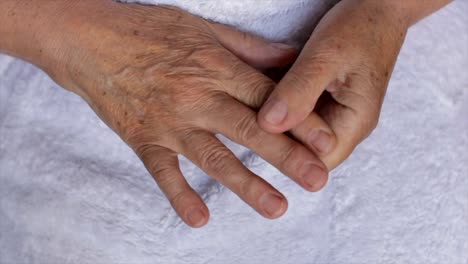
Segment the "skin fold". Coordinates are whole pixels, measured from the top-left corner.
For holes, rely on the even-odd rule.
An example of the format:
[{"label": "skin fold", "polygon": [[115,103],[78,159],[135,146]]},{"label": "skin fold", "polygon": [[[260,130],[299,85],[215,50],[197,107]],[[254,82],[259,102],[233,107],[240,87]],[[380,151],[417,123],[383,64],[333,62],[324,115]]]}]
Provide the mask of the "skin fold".
[{"label": "skin fold", "polygon": [[[270,43],[256,36],[205,20],[173,7],[121,4],[106,0],[43,0],[39,1],[1,0],[0,5],[0,51],[35,64],[63,87],[83,98],[109,127],[115,131],[137,154],[185,223],[193,227],[205,226],[209,217],[209,210],[197,193],[189,186],[179,169],[177,154],[182,154],[219,182],[229,188],[254,209],[267,218],[277,218],[287,211],[287,200],[279,191],[249,170],[214,135],[218,133],[249,148],[307,190],[318,191],[326,184],[329,170],[340,164],[376,125],[387,85],[408,26],[451,1],[387,1],[343,0],[324,17],[298,58],[296,50],[284,44]],[[293,66],[278,85],[263,74],[261,70],[286,66],[295,62]],[[287,112],[282,118],[280,111]],[[256,111],[261,108],[258,118]]]}]

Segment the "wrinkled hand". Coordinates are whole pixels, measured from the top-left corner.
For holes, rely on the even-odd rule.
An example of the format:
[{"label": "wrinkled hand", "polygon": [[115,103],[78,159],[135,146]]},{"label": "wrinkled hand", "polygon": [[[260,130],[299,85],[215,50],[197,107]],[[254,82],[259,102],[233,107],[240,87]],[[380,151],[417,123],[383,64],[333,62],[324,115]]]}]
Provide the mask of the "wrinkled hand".
[{"label": "wrinkled hand", "polygon": [[277,67],[291,63],[296,58],[295,50],[278,44],[269,44],[261,39],[218,24],[211,23],[175,8],[117,4],[113,2],[101,1],[97,4],[92,1],[92,8],[85,5],[90,1],[80,1],[75,4],[64,28],[63,37],[56,52],[60,65],[44,67],[56,81],[84,98],[101,118],[126,142],[130,145],[143,162],[182,219],[189,225],[196,227],[204,225],[208,220],[208,209],[201,199],[187,183],[179,168],[177,154],[181,153],[219,182],[228,187],[262,215],[269,218],[277,218],[287,210],[287,202],[283,195],[261,178],[250,171],[214,136],[219,133],[253,150],[306,189],[312,191],[320,189],[328,179],[325,165],[307,148],[285,135],[267,133],[256,123],[256,112],[247,106],[259,107],[276,84],[249,65],[261,68]]},{"label": "wrinkled hand", "polygon": [[[358,0],[344,0],[337,4],[322,20],[312,35],[296,62],[272,93],[260,111],[257,122],[268,132],[280,133],[291,130],[292,134],[316,152],[330,170],[348,157],[353,150],[376,127],[388,82],[409,24],[394,7],[390,5],[390,1]],[[307,117],[315,122],[303,122]]]}]

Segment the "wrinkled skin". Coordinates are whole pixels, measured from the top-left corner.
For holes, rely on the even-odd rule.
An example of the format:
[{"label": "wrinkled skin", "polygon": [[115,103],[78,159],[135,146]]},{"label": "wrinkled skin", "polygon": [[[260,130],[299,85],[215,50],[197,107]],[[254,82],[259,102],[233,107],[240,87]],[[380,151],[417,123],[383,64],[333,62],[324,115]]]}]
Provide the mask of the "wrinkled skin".
[{"label": "wrinkled skin", "polygon": [[286,135],[266,133],[257,123],[254,108],[260,106],[276,84],[253,67],[266,68],[286,65],[295,59],[296,51],[285,45],[267,43],[262,39],[237,31],[226,26],[211,23],[175,8],[117,4],[108,2],[105,6],[95,7],[92,12],[86,9],[86,16],[80,14],[80,4],[76,6],[72,17],[67,20],[64,36],[57,53],[61,55],[60,65],[46,67],[51,76],[60,84],[83,97],[101,118],[136,152],[182,219],[188,224],[195,227],[203,226],[208,220],[208,210],[202,200],[186,182],[179,169],[177,155],[181,153],[218,181],[229,188],[266,218],[277,218],[287,210],[287,202],[283,195],[262,179],[251,172],[214,136],[219,133],[251,149],[309,191],[315,191],[323,187],[327,179],[327,170],[324,164],[307,148]]},{"label": "wrinkled skin", "polygon": [[[351,1],[344,1],[335,6],[322,20],[312,35],[296,63],[281,81],[260,113],[259,122],[268,132],[283,132],[291,129],[298,131],[297,125],[313,111],[323,120],[323,125],[309,130],[309,135],[301,139],[321,150],[319,153],[329,168],[335,167],[349,155],[357,144],[367,137],[376,126],[389,78],[404,38],[407,27],[402,20],[398,21],[382,10],[348,4]],[[287,110],[287,116],[282,118],[266,112],[273,110],[273,102],[277,102],[278,111]],[[337,135],[337,143],[326,145],[326,135],[331,131]],[[316,131],[326,131],[326,133],[321,133]]]},{"label": "wrinkled skin", "polygon": [[[409,26],[420,19],[451,1],[445,0],[417,1],[413,0],[404,1],[384,0],[343,0],[331,9],[325,16],[314,31],[294,65],[279,83],[259,112],[258,121],[262,128],[273,133],[282,133],[291,129],[293,134],[317,153],[329,169],[333,169],[347,158],[359,143],[367,137],[377,125],[381,108],[391,74]],[[312,127],[299,125],[312,116],[317,120]]]},{"label": "wrinkled skin", "polygon": [[[316,192],[326,184],[328,171],[342,162],[376,125],[387,84],[408,26],[446,4],[450,0],[378,0],[342,0],[323,18],[297,60],[295,50],[283,44],[268,43],[258,37],[207,21],[175,8],[120,4],[105,0],[44,0],[40,1],[2,0],[0,4],[0,51],[32,62],[48,73],[59,84],[84,98],[100,117],[136,152],[182,219],[190,226],[199,227],[207,223],[209,216],[208,208],[185,180],[179,169],[177,154],[184,155],[211,176],[229,188],[262,215],[269,218],[277,218],[286,212],[287,202],[284,196],[261,178],[248,170],[214,135],[219,133],[251,149],[307,190]],[[257,70],[286,66],[295,61],[293,66],[278,85]],[[255,111],[261,107],[258,117]]]}]

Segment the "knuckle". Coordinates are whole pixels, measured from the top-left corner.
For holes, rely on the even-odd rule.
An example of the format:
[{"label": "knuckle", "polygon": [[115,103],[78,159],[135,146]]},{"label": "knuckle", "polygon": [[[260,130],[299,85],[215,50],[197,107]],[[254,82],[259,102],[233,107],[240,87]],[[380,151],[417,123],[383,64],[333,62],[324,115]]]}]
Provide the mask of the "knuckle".
[{"label": "knuckle", "polygon": [[243,198],[244,197],[247,200],[254,201],[263,194],[263,193],[265,189],[261,187],[262,183],[260,178],[256,177],[246,177],[246,178],[242,180],[239,184],[239,192]]},{"label": "knuckle", "polygon": [[315,46],[313,52],[308,56],[311,60],[317,62],[319,66],[320,64],[337,63],[341,62],[343,57],[350,57],[349,50],[348,46],[349,40],[345,39],[341,37],[333,36],[329,36]]},{"label": "knuckle", "polygon": [[379,122],[379,116],[377,115],[378,116],[373,116],[369,118],[367,124],[366,123],[367,132],[366,137],[370,135],[377,127]]},{"label": "knuckle", "polygon": [[370,98],[367,100],[368,104],[366,108],[365,107],[366,110],[362,117],[362,125],[364,129],[365,129],[367,133],[366,136],[368,136],[371,132],[377,128],[380,116],[381,104]]},{"label": "knuckle", "polygon": [[174,169],[173,165],[168,159],[167,153],[159,152],[159,147],[152,144],[142,144],[135,147],[135,151],[140,158],[143,162],[148,171],[159,184],[163,184],[167,183],[171,179],[173,179]]},{"label": "knuckle", "polygon": [[294,144],[290,143],[292,144],[289,144],[281,150],[280,159],[280,170],[283,171],[288,171],[288,168],[294,167],[293,165],[296,163],[294,159],[294,156],[297,151],[298,145]]},{"label": "knuckle", "polygon": [[357,138],[356,140],[358,143],[363,141],[365,139],[377,128],[379,119],[378,114],[377,115],[377,116],[369,114],[368,116],[362,117],[360,121],[360,125],[357,132]]},{"label": "knuckle", "polygon": [[380,117],[378,114],[376,117],[372,118],[371,123],[370,121],[370,126],[369,128],[370,132],[374,131],[378,126]]},{"label": "knuckle", "polygon": [[227,171],[227,164],[232,158],[230,152],[225,147],[219,146],[206,146],[200,153],[200,162],[202,167],[217,171]]},{"label": "knuckle", "polygon": [[263,130],[259,127],[255,119],[256,118],[251,115],[245,115],[237,121],[234,127],[234,130],[236,134],[239,141],[242,142],[248,142],[254,145],[261,144],[262,139],[264,138],[264,134]]},{"label": "knuckle", "polygon": [[120,132],[120,135],[123,140],[131,145],[135,146],[133,147],[136,153],[140,156],[143,152],[148,146],[146,146],[150,144],[145,143],[149,140],[144,132],[143,133],[143,129],[139,129],[135,127],[130,128],[123,130],[125,131]]},{"label": "knuckle", "polygon": [[325,74],[329,75],[331,70],[335,70],[336,67],[341,64],[340,56],[338,51],[332,47],[327,47],[325,48],[318,48],[312,53],[307,56],[305,61],[299,66],[305,70],[306,70],[307,74],[312,75],[319,76]]},{"label": "knuckle", "polygon": [[161,146],[159,143],[162,139],[164,135],[158,135],[146,128],[138,128],[137,127],[130,129],[126,129],[121,135],[122,139],[131,146],[135,153],[143,160],[148,159],[152,152],[154,152],[154,149]]},{"label": "knuckle", "polygon": [[[295,71],[290,71],[288,74],[288,81],[294,85],[290,86],[289,89],[294,89],[294,93],[295,92],[300,95],[305,95],[309,94],[311,86],[312,88],[313,86],[312,79],[310,78],[305,78]],[[313,71],[317,71],[315,68]],[[306,72],[310,72],[312,71],[308,71]]]},{"label": "knuckle", "polygon": [[274,82],[261,76],[256,72],[247,75],[245,79],[245,83],[242,88],[246,90],[246,93],[248,98],[248,102],[244,102],[255,108],[258,108],[266,101],[267,97],[271,92],[275,86]]},{"label": "knuckle", "polygon": [[[216,90],[205,91],[205,96],[199,100],[196,107],[200,109],[201,116],[210,115],[210,116],[215,112],[222,110],[220,109],[225,109],[227,105],[231,102],[232,98],[228,96],[225,92]],[[224,112],[225,110],[221,111]]]},{"label": "knuckle", "polygon": [[133,148],[136,154],[144,161],[148,161],[150,157],[150,153],[151,153],[155,145],[146,143],[140,139],[135,139],[135,141],[133,145]]},{"label": "knuckle", "polygon": [[[172,110],[177,113],[189,108],[196,104],[200,101],[203,96],[203,92],[197,87],[201,87],[204,84],[202,80],[198,80],[194,78],[185,78],[181,75],[178,75],[179,79],[175,80],[166,81],[166,84],[173,88],[169,89],[161,89],[159,95],[159,102],[164,105],[164,109],[171,109],[171,106],[176,105],[185,106]],[[187,89],[187,87],[194,87],[194,89]]]},{"label": "knuckle", "polygon": [[231,53],[223,48],[213,45],[213,47],[204,51],[201,55],[199,60],[201,65],[205,65],[206,71],[213,79],[229,79],[234,77],[234,72],[233,70],[237,68],[239,64],[239,59]]},{"label": "knuckle", "polygon": [[151,174],[154,178],[159,184],[163,185],[169,182],[174,179],[173,174],[175,169],[171,167],[155,161],[153,164],[148,164],[148,169]]},{"label": "knuckle", "polygon": [[[158,143],[163,142],[162,138],[165,137],[166,132],[162,129],[160,129],[164,127],[158,125],[158,122],[154,122],[161,116],[156,114],[152,115],[150,112],[143,108],[140,112],[136,113],[132,112],[132,110],[126,110],[125,113],[121,114],[123,122],[117,122],[117,132],[124,141],[134,148],[137,153],[140,148],[144,149],[145,145],[155,145]],[[165,118],[166,124],[169,120]]]}]

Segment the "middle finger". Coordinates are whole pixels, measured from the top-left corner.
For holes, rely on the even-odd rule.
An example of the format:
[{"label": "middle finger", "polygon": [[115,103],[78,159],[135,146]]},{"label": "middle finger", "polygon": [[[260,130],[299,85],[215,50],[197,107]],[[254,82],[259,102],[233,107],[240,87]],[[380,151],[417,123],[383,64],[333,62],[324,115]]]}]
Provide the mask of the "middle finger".
[{"label": "middle finger", "polygon": [[256,120],[256,113],[247,107],[233,99],[229,100],[223,100],[220,106],[222,111],[210,111],[206,129],[223,134],[230,139],[249,148],[288,176],[307,190],[312,191],[318,191],[324,186],[328,178],[328,172],[325,166],[316,155],[301,144],[283,134],[274,134],[264,131],[258,124]]},{"label": "middle finger", "polygon": [[276,218],[284,214],[287,208],[287,202],[283,195],[264,180],[247,169],[235,156],[229,149],[212,134],[206,131],[191,131],[183,135],[179,152],[185,156],[209,175],[233,191],[242,199],[261,214],[268,218]]}]

